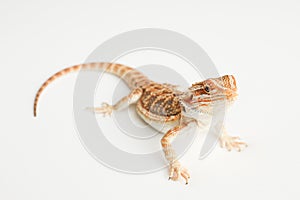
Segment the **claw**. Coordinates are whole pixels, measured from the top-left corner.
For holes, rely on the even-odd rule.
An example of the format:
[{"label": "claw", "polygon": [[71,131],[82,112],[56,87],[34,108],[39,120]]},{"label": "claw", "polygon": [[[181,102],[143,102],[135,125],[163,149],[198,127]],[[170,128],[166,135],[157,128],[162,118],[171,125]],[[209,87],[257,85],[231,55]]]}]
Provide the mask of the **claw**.
[{"label": "claw", "polygon": [[181,172],[181,176],[185,179],[187,185],[188,183],[189,179],[188,181],[189,177],[188,179],[189,175],[186,173],[188,172]]},{"label": "claw", "polygon": [[103,114],[104,117],[108,115],[109,116],[111,115],[113,110],[113,106],[110,105],[106,103],[102,103],[102,106],[100,107],[94,107],[96,108],[91,107],[87,107],[86,109],[95,113],[98,113]]},{"label": "claw", "polygon": [[190,176],[187,170],[181,166],[181,164],[177,161],[175,162],[171,164],[170,163],[169,171],[170,177],[169,175],[169,180],[172,179],[174,181],[176,181],[181,177],[185,179],[186,184],[188,184]]},{"label": "claw", "polygon": [[233,149],[236,149],[239,153],[242,149],[242,147],[247,148],[245,147],[249,147],[248,146],[245,142],[241,141],[240,137],[233,137],[229,136],[226,134],[222,136],[221,135],[220,141],[220,145],[223,149],[225,147],[229,152]]}]

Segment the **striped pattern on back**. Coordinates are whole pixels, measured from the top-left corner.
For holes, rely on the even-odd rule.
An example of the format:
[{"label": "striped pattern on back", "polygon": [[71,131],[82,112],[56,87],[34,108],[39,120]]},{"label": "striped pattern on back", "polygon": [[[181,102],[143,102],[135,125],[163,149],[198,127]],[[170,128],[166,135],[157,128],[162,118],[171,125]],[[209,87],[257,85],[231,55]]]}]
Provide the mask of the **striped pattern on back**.
[{"label": "striped pattern on back", "polygon": [[130,67],[123,65],[115,63],[112,63],[100,62],[98,63],[90,63],[77,65],[70,67],[64,69],[56,73],[46,80],[41,86],[37,92],[35,97],[34,104],[34,116],[38,115],[37,114],[37,105],[41,94],[48,85],[55,80],[60,77],[64,75],[68,74],[72,72],[76,72],[80,70],[101,70],[115,75],[119,77],[125,81],[128,86],[132,89],[138,87],[140,87],[151,82],[147,77],[140,72]]},{"label": "striped pattern on back", "polygon": [[180,114],[181,110],[179,99],[176,96],[173,90],[163,84],[155,83],[154,82],[149,84],[142,87],[144,91],[142,97],[140,98],[141,104],[142,107],[148,111],[154,114],[161,116],[166,116],[168,117]]}]

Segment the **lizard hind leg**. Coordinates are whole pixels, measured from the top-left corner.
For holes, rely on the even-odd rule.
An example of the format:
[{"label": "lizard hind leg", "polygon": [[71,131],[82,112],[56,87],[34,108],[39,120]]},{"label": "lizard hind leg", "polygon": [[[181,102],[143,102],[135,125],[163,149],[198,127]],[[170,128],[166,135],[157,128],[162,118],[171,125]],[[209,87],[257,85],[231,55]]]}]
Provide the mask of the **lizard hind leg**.
[{"label": "lizard hind leg", "polygon": [[89,110],[93,112],[98,114],[102,114],[105,116],[110,116],[114,110],[115,111],[121,110],[128,107],[130,105],[135,103],[139,100],[143,93],[143,91],[141,88],[137,88],[133,90],[132,90],[130,94],[129,95],[124,97],[115,104],[113,105],[111,105],[107,103],[102,103],[102,106],[100,107],[88,107],[87,110]]}]

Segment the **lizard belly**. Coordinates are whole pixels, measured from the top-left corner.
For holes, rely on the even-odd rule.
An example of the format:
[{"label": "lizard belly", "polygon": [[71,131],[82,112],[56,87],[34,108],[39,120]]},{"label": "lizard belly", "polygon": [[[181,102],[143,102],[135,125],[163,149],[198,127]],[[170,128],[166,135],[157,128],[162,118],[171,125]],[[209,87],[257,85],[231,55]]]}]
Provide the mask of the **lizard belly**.
[{"label": "lizard belly", "polygon": [[152,127],[158,131],[162,133],[166,133],[169,130],[173,128],[178,125],[179,125],[180,121],[180,114],[171,116],[164,116],[158,115],[154,113],[149,112],[148,110],[142,107],[140,102],[139,101],[136,107],[136,110],[139,116],[147,123]]}]

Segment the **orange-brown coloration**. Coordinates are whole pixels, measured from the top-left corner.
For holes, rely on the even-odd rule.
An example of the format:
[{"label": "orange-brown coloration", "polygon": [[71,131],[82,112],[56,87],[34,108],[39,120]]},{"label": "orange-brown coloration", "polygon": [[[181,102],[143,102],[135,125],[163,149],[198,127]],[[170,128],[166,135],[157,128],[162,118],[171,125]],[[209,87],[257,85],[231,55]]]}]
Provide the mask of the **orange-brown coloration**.
[{"label": "orange-brown coloration", "polygon": [[183,100],[188,103],[192,104],[198,102],[201,107],[202,107],[209,105],[205,103],[212,103],[218,101],[227,100],[231,101],[234,100],[237,95],[237,91],[236,82],[234,76],[230,75],[226,75],[221,77],[208,79],[194,84],[188,89],[189,93],[186,93],[190,96],[186,96]]},{"label": "orange-brown coloration", "polygon": [[[231,85],[235,86],[236,84],[235,78],[234,77],[229,75],[226,75],[221,77],[223,82],[224,87],[229,88],[233,86]],[[232,79],[232,84],[231,82]]]},{"label": "orange-brown coloration", "polygon": [[[34,116],[36,116],[36,111],[39,98],[44,89],[52,82],[63,75],[83,69],[101,70],[116,75],[125,81],[131,89],[131,93],[123,98],[113,105],[103,103],[101,107],[91,108],[94,112],[110,116],[113,111],[117,111],[127,107],[132,104],[136,103],[136,110],[140,117],[154,128],[166,134],[161,138],[161,143],[165,156],[169,163],[169,178],[177,181],[180,177],[184,178],[187,184],[190,177],[188,172],[178,161],[175,152],[172,147],[171,142],[177,135],[192,123],[200,123],[199,119],[191,114],[204,112],[206,108],[216,102],[226,100],[231,101],[235,99],[237,89],[236,85],[236,81],[234,77],[230,75],[226,75],[218,78],[213,78],[193,84],[187,91],[178,91],[174,85],[168,84],[162,84],[156,83],[150,80],[140,72],[132,68],[120,64],[112,63],[90,63],[88,64],[78,65],[61,70],[49,78],[42,84],[37,93],[34,102]],[[239,151],[241,145],[245,145],[245,143],[238,141],[236,137],[232,137],[223,134],[220,140],[222,145],[229,150],[236,147]],[[161,129],[159,125],[164,125]]]},{"label": "orange-brown coloration", "polygon": [[[147,83],[151,81],[148,78],[138,71],[130,67],[119,64],[113,63],[89,63],[87,64],[77,65],[67,68],[64,69],[56,73],[45,81],[39,89],[37,93],[36,94],[34,102],[34,116],[38,115],[37,114],[37,106],[39,99],[40,96],[44,89],[52,82],[58,78],[64,75],[72,72],[76,72],[80,70],[86,70],[90,69],[95,70],[102,70],[109,73],[113,74],[119,77],[121,77],[125,76],[126,78],[123,79],[128,85],[131,89],[135,88],[138,84],[139,86],[141,81],[142,82]],[[139,76],[138,80],[135,78]]]},{"label": "orange-brown coloration", "polygon": [[187,124],[184,124],[177,126],[170,130],[165,134],[161,140],[162,147],[165,148],[169,146],[170,144],[170,142],[171,138],[176,136],[179,132],[181,130],[187,126]]},{"label": "orange-brown coloration", "polygon": [[174,91],[162,84],[155,83],[151,83],[147,85],[145,85],[141,88],[143,89],[143,94],[140,100],[141,102],[141,106],[146,110],[154,114],[161,116],[167,116],[165,117],[174,116],[180,114],[181,110],[179,99],[175,95]]},{"label": "orange-brown coloration", "polygon": [[171,129],[165,134],[161,140],[161,144],[163,148],[163,150],[165,154],[166,159],[168,160],[170,164],[169,173],[169,179],[171,179],[175,181],[179,179],[180,176],[184,178],[186,182],[187,185],[190,177],[190,176],[187,170],[183,167],[181,165],[176,159],[177,159],[176,153],[175,152],[171,146],[171,140],[177,136],[181,130],[187,127],[188,125],[188,123],[183,123]]}]

